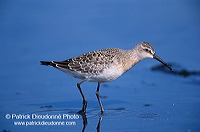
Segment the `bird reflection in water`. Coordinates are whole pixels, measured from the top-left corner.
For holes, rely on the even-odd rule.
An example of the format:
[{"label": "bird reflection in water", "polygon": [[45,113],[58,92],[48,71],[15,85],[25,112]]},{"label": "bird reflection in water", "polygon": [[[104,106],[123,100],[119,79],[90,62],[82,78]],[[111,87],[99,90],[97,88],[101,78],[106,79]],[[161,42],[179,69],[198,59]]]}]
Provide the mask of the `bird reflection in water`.
[{"label": "bird reflection in water", "polygon": [[[80,115],[82,116],[83,124],[82,132],[85,132],[85,130],[87,126],[88,123],[87,118],[85,113],[81,113]],[[100,113],[98,123],[97,125],[96,130],[98,132],[100,132],[100,128],[103,117],[103,113],[101,111],[101,115]]]}]

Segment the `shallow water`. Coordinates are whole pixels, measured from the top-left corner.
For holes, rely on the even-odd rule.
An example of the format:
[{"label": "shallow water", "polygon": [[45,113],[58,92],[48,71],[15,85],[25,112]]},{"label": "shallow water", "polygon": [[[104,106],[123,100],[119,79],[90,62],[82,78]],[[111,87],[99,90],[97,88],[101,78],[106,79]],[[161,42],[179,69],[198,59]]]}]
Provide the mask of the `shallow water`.
[{"label": "shallow water", "polygon": [[[86,132],[97,131],[96,129],[99,123],[98,131],[121,132],[141,132],[170,131],[196,132],[200,130],[200,75],[199,77],[200,65],[199,58],[200,40],[199,35],[200,31],[199,20],[199,2],[192,0],[190,1],[180,0],[160,2],[159,0],[149,1],[89,1],[85,2],[77,1],[57,1],[47,0],[41,1],[37,0],[31,1],[22,0],[20,1],[1,1],[0,7],[1,11],[0,32],[0,46],[1,70],[0,75],[1,79],[0,100],[0,131],[6,132],[43,131],[53,132],[54,131],[82,131],[87,118],[87,124],[84,129]],[[64,60],[90,51],[112,47],[126,49],[132,48],[133,46],[142,41],[146,41],[153,44],[158,56],[172,65],[174,73],[169,72],[161,67],[157,61],[152,59],[146,60],[141,62],[117,80],[113,82],[103,84],[100,89],[100,93],[102,97],[102,102],[105,109],[104,115],[100,116],[99,106],[96,97],[95,92],[97,84],[88,82],[83,83],[82,88],[88,101],[86,118],[76,113],[81,109],[81,97],[76,87],[78,80],[50,67],[41,66],[38,61],[45,60]],[[36,115],[73,115],[78,116],[78,119],[17,119],[8,116],[21,115]],[[61,121],[71,123],[67,125],[14,125],[17,121],[28,123],[35,121],[41,121],[52,122]]]}]

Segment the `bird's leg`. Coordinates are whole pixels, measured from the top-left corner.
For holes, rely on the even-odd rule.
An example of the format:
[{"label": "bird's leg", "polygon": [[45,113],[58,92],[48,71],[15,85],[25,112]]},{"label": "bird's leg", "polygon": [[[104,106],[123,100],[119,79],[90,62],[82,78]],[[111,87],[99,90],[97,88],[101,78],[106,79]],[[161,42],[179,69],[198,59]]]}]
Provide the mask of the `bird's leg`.
[{"label": "bird's leg", "polygon": [[101,102],[100,97],[99,91],[100,87],[100,82],[98,82],[97,91],[96,89],[96,94],[98,101],[99,104],[101,109],[101,113],[105,112],[104,111],[104,109]]},{"label": "bird's leg", "polygon": [[87,101],[82,91],[80,85],[86,80],[83,80],[79,82],[78,81],[77,86],[80,92],[83,99],[82,111],[81,109],[78,113],[82,114],[86,112],[87,102]]}]

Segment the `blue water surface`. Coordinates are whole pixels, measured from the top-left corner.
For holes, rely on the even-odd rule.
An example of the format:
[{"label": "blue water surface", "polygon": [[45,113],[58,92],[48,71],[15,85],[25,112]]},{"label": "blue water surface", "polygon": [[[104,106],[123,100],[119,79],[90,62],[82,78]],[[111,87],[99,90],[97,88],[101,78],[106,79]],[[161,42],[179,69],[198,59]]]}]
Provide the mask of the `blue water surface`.
[{"label": "blue water surface", "polygon": [[[199,74],[195,74],[185,77],[178,75],[169,74],[166,72],[151,70],[151,68],[159,64],[156,60],[150,59],[141,62],[114,82],[106,83],[101,86],[100,92],[105,112],[103,116],[100,115],[99,107],[95,93],[97,84],[88,82],[83,83],[82,88],[88,101],[88,107],[86,115],[88,123],[84,129],[84,117],[76,113],[81,109],[82,99],[75,84],[80,81],[53,68],[39,65],[41,60],[49,61],[53,60],[62,61],[82,54],[91,51],[113,47],[114,48],[129,49],[139,42],[146,41],[153,45],[157,54],[177,71],[184,69],[190,72],[199,73],[200,69],[199,53],[200,47],[200,3],[196,0],[170,0],[166,1],[156,0],[128,0],[124,1],[120,0],[111,0],[103,1],[91,0],[87,1],[73,0],[11,0],[0,0],[0,83],[1,87],[0,92],[0,131],[5,132],[31,132],[40,131],[44,132],[65,131],[75,132],[84,130],[87,132],[95,131],[110,132],[175,132],[195,132],[200,131],[200,79]],[[79,119],[24,119],[19,119],[9,116],[22,115],[28,115],[32,116],[33,114],[42,115],[62,115],[66,114],[73,115],[77,115]],[[15,122],[30,122],[32,121],[44,121],[48,122],[55,121],[74,122],[77,124],[65,125],[16,125]],[[99,129],[96,129],[99,122]]]}]

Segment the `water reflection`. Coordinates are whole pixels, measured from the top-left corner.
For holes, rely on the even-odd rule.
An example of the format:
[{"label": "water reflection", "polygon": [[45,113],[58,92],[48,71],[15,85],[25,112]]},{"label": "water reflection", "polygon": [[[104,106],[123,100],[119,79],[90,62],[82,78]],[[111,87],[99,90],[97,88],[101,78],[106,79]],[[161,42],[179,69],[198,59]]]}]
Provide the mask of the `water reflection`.
[{"label": "water reflection", "polygon": [[103,117],[103,113],[101,113],[99,119],[97,127],[96,126],[97,132],[100,132],[100,128]]},{"label": "water reflection", "polygon": [[[49,109],[41,110],[40,110],[32,112],[24,113],[27,114],[31,114],[29,115],[35,114],[44,115],[44,116],[48,114],[49,115],[59,115],[59,114],[62,115],[61,113],[66,112],[64,111],[69,111],[66,113],[69,113],[69,117],[71,115],[77,114],[81,116],[82,118],[83,126],[80,128],[82,128],[82,132],[85,132],[86,129],[88,124],[88,120],[87,115],[83,112],[81,113],[73,111],[75,110],[63,109],[51,109],[51,106],[50,109],[48,107],[44,106],[43,106],[39,108],[47,108]],[[100,132],[101,123],[103,119],[103,113],[101,113],[100,112],[99,117],[96,127],[96,131],[99,132]],[[57,112],[59,113],[57,114],[53,112]],[[39,114],[40,113],[42,114]]]},{"label": "water reflection", "polygon": [[[121,112],[125,110],[125,108],[123,107],[111,108],[107,108],[105,113],[101,113],[97,114],[99,110],[100,109],[94,109],[88,110],[88,112],[86,114],[82,112],[82,113],[77,112],[77,110],[75,109],[54,109],[54,106],[52,105],[42,105],[38,108],[40,108],[40,110],[24,113],[26,114],[30,114],[30,115],[34,114],[41,115],[50,115],[48,116],[59,115],[60,117],[61,118],[53,119],[51,120],[54,121],[68,121],[83,122],[79,124],[81,125],[75,124],[78,125],[74,128],[75,127],[70,127],[70,130],[75,129],[77,129],[83,132],[87,131],[87,127],[89,131],[90,129],[91,131],[91,126],[92,124],[92,128],[95,129],[96,127],[96,130],[93,130],[92,131],[100,132],[101,130],[101,124],[106,113],[106,115],[107,116],[113,116],[121,114]],[[81,118],[74,118],[74,116],[78,116]],[[94,122],[94,118],[98,120],[97,122]],[[63,127],[59,127],[59,129],[63,129]],[[79,121],[75,119],[80,119]],[[65,114],[65,118],[63,117]],[[87,125],[89,124],[90,126]],[[89,120],[90,118],[90,122]],[[130,113],[129,114],[130,116]],[[70,118],[67,118],[68,117]]]},{"label": "water reflection", "polygon": [[[88,123],[86,114],[85,113],[81,113],[83,114],[79,114],[82,116],[83,124],[82,132],[85,132],[85,130],[87,126]],[[103,113],[102,112],[99,116],[99,119],[96,127],[96,131],[99,132],[100,132],[100,128],[103,117]]]},{"label": "water reflection", "polygon": [[82,114],[81,114],[83,121],[83,127],[82,132],[84,132],[87,125],[88,124],[86,114],[84,113]]}]

